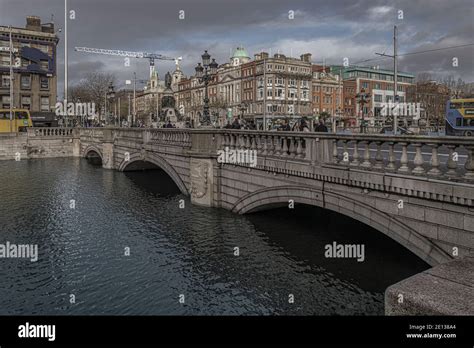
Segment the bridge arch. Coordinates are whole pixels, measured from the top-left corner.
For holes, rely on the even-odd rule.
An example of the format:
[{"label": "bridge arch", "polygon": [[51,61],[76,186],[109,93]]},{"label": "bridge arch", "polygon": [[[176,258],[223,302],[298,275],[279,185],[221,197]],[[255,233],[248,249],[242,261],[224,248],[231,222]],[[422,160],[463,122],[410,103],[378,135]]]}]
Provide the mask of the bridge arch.
[{"label": "bridge arch", "polygon": [[183,181],[179,175],[176,171],[164,158],[160,156],[155,153],[145,152],[141,152],[139,153],[131,153],[129,160],[123,159],[118,166],[118,171],[124,171],[129,164],[140,161],[152,163],[161,169],[168,174],[179,189],[184,195],[189,195],[187,188]]},{"label": "bridge arch", "polygon": [[86,147],[83,152],[83,156],[81,157],[88,158],[92,152],[97,154],[100,158],[102,162],[103,160],[103,155],[100,149],[94,145],[90,145]]},{"label": "bridge arch", "polygon": [[291,199],[296,203],[316,206],[322,208],[331,210],[349,217],[361,222],[371,227],[393,239],[432,266],[451,260],[451,256],[444,251],[430,240],[417,232],[416,230],[387,213],[359,201],[349,195],[342,195],[337,193],[311,189],[307,187],[295,186],[282,186],[261,189],[247,195],[238,200],[232,208],[232,212],[243,214],[263,210],[269,208],[287,206]]}]

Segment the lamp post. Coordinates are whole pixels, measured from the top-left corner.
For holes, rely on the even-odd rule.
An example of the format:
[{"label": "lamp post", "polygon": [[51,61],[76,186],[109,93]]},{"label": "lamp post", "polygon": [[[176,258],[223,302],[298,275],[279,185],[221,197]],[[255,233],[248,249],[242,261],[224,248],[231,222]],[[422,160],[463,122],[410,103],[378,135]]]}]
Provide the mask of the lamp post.
[{"label": "lamp post", "polygon": [[[108,90],[106,94],[106,104],[108,99],[112,99],[116,96],[115,95],[114,87],[111,81],[108,87]],[[110,117],[107,116],[107,114],[105,115],[106,119],[106,122],[108,125]]]},{"label": "lamp post", "polygon": [[209,107],[208,86],[214,75],[217,71],[218,64],[213,58],[211,63],[210,61],[211,57],[206,50],[202,56],[202,66],[200,62],[195,68],[197,78],[200,83],[204,83],[205,91],[203,113],[201,124],[203,126],[210,126],[211,124],[210,116],[209,111]]},{"label": "lamp post", "polygon": [[240,115],[240,119],[243,120],[244,116],[244,112],[245,112],[247,108],[247,104],[243,102],[239,105]]}]

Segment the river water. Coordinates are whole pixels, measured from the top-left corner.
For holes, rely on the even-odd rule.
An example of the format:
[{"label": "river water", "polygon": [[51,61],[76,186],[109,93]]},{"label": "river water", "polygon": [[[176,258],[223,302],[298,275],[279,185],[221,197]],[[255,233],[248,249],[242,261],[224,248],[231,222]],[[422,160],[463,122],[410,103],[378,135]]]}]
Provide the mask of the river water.
[{"label": "river water", "polygon": [[[180,193],[169,177],[162,171],[121,172],[106,170],[83,159],[67,158],[21,161],[0,161],[1,190],[0,195],[0,243],[38,244],[38,262],[17,258],[0,258],[0,315],[12,314],[75,315],[85,314],[124,315],[253,315],[266,314],[289,315],[382,315],[384,310],[383,293],[387,286],[426,269],[428,265],[398,244],[382,234],[349,218],[314,207],[298,206],[293,210],[282,208],[241,216],[220,209],[191,206],[189,199]],[[334,243],[364,244],[365,261],[324,257],[325,245]],[[180,200],[184,200],[184,208],[180,208]]]}]

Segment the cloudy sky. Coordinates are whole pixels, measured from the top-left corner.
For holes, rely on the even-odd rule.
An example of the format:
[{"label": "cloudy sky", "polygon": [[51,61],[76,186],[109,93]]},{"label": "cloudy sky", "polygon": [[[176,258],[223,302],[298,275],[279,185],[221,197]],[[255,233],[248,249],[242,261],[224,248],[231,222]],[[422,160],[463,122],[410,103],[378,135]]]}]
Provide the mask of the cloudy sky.
[{"label": "cloudy sky", "polygon": [[[123,84],[136,71],[139,78],[148,78],[148,61],[144,59],[132,59],[131,67],[125,68],[123,58],[73,52],[75,46],[80,46],[154,52],[174,57],[183,56],[182,67],[186,75],[191,74],[204,49],[208,50],[219,63],[227,62],[231,51],[238,45],[243,45],[252,56],[262,50],[296,56],[308,52],[312,53],[314,63],[340,64],[346,56],[350,64],[392,67],[392,59],[381,59],[375,52],[392,53],[393,26],[397,25],[399,29],[399,54],[430,50],[474,43],[474,5],[472,0],[411,0],[393,1],[371,0],[204,0],[68,0],[68,8],[76,11],[76,20],[69,20],[69,72],[70,84],[74,84],[89,71],[101,71],[115,74],[117,85]],[[428,53],[407,55],[400,58],[400,69],[417,74],[425,72],[438,76],[451,75],[462,78],[469,83],[474,81],[474,46],[441,50]],[[64,27],[64,0],[0,0],[0,25],[25,26],[25,15],[39,15],[45,23],[50,21],[52,13],[57,26]],[[58,34],[60,38],[58,71],[59,75],[59,90],[62,91],[63,71],[64,32]],[[163,78],[166,71],[174,69],[174,63],[169,61],[157,61],[159,76]],[[452,67],[453,56],[458,58],[459,67]],[[179,19],[180,10],[184,11],[185,19]],[[294,19],[289,19],[289,11],[294,11]],[[399,19],[399,11],[403,11],[403,19]]]}]

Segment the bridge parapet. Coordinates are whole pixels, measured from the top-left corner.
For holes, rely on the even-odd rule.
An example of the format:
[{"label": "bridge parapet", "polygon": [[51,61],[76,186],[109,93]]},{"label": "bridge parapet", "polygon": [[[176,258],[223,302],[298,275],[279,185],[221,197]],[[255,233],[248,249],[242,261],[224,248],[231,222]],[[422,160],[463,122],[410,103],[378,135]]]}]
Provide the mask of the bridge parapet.
[{"label": "bridge parapet", "polygon": [[[375,190],[471,206],[474,199],[474,164],[473,160],[474,142],[468,138],[450,137],[365,135],[347,135],[320,133],[268,132],[224,130],[220,130],[221,139],[218,146],[222,151],[226,148],[234,150],[254,150],[257,154],[257,167],[270,172],[314,178],[319,180],[360,187],[369,190]],[[250,166],[249,164],[233,163],[233,165]],[[440,149],[447,153],[440,154]]]},{"label": "bridge parapet", "polygon": [[73,135],[76,131],[74,128],[52,127],[31,127],[27,128],[28,137],[72,137]]}]

